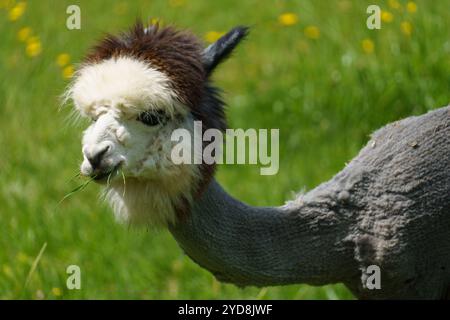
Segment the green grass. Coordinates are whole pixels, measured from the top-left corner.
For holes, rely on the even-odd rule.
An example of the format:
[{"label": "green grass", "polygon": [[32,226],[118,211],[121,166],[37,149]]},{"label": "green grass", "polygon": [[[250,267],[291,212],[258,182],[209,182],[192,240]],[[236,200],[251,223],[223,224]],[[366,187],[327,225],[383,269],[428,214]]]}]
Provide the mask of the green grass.
[{"label": "green grass", "polygon": [[[267,288],[239,288],[219,282],[184,256],[168,232],[133,231],[115,223],[108,207],[98,199],[99,187],[91,184],[58,204],[62,198],[83,182],[74,177],[81,161],[80,140],[83,125],[68,125],[69,109],[58,110],[58,97],[67,85],[56,62],[57,54],[70,53],[72,63],[79,61],[90,45],[106,31],[113,32],[126,28],[138,17],[156,17],[204,36],[207,31],[225,31],[238,23],[252,26],[251,35],[231,59],[218,69],[214,77],[218,85],[225,89],[230,128],[280,128],[280,172],[274,176],[259,176],[259,167],[222,165],[219,169],[218,179],[230,193],[251,204],[278,205],[291,198],[294,191],[311,188],[334,175],[357,153],[373,130],[388,122],[445,105],[450,101],[450,0],[417,1],[417,13],[407,13],[405,1],[399,1],[401,9],[392,8],[384,1],[207,1],[185,0],[180,7],[163,1],[71,1],[28,1],[24,15],[14,22],[8,20],[8,10],[0,8],[0,224],[0,298],[84,298],[97,299],[120,298],[158,299],[179,298],[307,299],[352,298],[351,294],[341,285],[318,288],[301,285]],[[393,21],[382,25],[382,30],[372,31],[365,28],[366,6],[375,2],[393,14]],[[25,54],[26,44],[17,40],[17,32],[28,25],[42,42],[42,52],[32,59]],[[82,30],[69,31],[65,28],[66,6],[75,3],[81,6]],[[66,267],[72,264],[80,265],[82,272],[82,290],[66,290]],[[299,22],[291,26],[281,26],[277,17],[286,11],[298,14]],[[309,24],[320,28],[320,37],[312,40],[305,36],[304,30]],[[362,39],[372,39],[375,51],[368,55],[361,47]],[[401,32],[401,21],[411,22],[412,32],[409,37]]]}]

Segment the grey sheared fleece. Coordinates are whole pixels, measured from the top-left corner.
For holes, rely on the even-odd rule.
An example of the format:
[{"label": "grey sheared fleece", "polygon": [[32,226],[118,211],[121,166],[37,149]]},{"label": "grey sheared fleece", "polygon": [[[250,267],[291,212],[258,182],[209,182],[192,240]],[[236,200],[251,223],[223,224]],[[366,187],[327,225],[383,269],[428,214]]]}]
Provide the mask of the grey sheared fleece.
[{"label": "grey sheared fleece", "polygon": [[[330,180],[283,206],[270,208],[248,206],[231,197],[213,179],[187,219],[169,228],[184,251],[201,266],[209,270],[220,280],[243,286],[249,285],[264,286],[304,283],[319,285],[342,282],[359,298],[374,299],[388,299],[401,298],[426,299],[445,298],[450,284],[450,106],[392,123],[376,131],[369,142],[345,168]],[[367,269],[372,264],[381,268],[381,289],[370,290],[366,287]]]}]

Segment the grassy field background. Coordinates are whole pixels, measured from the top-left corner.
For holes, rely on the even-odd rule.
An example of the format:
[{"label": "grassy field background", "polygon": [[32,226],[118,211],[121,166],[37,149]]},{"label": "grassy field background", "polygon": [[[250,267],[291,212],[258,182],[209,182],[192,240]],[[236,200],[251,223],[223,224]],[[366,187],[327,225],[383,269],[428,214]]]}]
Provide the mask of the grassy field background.
[{"label": "grassy field background", "polygon": [[[259,176],[259,167],[222,165],[219,169],[218,179],[232,195],[254,205],[278,205],[293,197],[293,192],[309,189],[333,176],[350,160],[367,141],[370,133],[385,123],[445,105],[450,102],[450,1],[306,1],[195,1],[189,0],[153,1],[23,1],[0,0],[0,226],[0,298],[65,299],[81,298],[100,299],[236,298],[265,299],[347,299],[353,296],[341,284],[317,288],[304,285],[267,288],[239,288],[219,282],[184,256],[168,232],[133,231],[116,224],[108,207],[98,199],[99,187],[93,184],[58,205],[59,201],[81,181],[73,178],[81,162],[80,139],[83,125],[68,125],[69,108],[60,110],[58,97],[68,83],[73,68],[93,42],[105,32],[115,32],[131,26],[137,16],[147,20],[154,18],[191,30],[208,42],[235,25],[244,24],[252,26],[251,35],[231,59],[218,69],[214,78],[224,90],[228,108],[229,128],[280,128],[280,170],[276,176]],[[366,29],[366,6],[377,3],[383,9],[381,30]],[[80,265],[82,272],[82,290],[66,289],[66,267],[72,264]],[[81,9],[81,30],[66,30],[66,7],[77,3]],[[45,250],[38,256],[45,243]]]}]

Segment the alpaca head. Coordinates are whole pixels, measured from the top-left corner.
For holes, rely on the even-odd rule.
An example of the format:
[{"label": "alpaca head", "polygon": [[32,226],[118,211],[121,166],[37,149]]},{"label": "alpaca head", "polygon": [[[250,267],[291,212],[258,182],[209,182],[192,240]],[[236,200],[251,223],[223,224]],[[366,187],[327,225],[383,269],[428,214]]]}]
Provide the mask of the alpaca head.
[{"label": "alpaca head", "polygon": [[209,76],[213,70],[233,49],[246,34],[247,29],[240,27],[234,29],[206,49],[202,47],[199,40],[189,33],[177,31],[171,28],[160,28],[156,25],[145,28],[139,22],[131,31],[115,36],[109,35],[93,48],[77,72],[72,84],[67,92],[67,97],[72,100],[76,110],[82,116],[91,119],[91,125],[85,130],[82,141],[83,162],[80,169],[82,175],[92,177],[95,181],[106,185],[106,196],[112,206],[117,218],[132,224],[163,225],[175,222],[188,212],[191,204],[209,181],[214,171],[214,165],[174,164],[171,159],[172,148],[176,142],[170,141],[174,129],[183,128],[193,132],[193,121],[202,121],[203,130],[214,128],[223,130],[225,126],[223,104],[217,94],[217,90],[210,85]]}]

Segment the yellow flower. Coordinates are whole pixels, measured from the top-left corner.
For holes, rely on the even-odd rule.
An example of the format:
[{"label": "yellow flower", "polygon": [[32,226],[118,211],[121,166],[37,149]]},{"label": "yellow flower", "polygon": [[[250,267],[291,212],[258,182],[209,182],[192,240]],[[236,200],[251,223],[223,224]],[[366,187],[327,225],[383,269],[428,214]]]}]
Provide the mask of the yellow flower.
[{"label": "yellow flower", "polygon": [[27,40],[26,53],[29,57],[34,57],[40,54],[42,50],[42,46],[40,41],[39,38],[34,36],[35,37],[31,37]]},{"label": "yellow flower", "polygon": [[70,61],[70,55],[66,53],[62,53],[58,55],[56,60],[57,64],[61,67],[63,67],[69,63]]},{"label": "yellow flower", "polygon": [[32,33],[32,29],[29,27],[23,27],[18,31],[17,36],[19,40],[19,41],[24,42],[28,40]]},{"label": "yellow flower", "polygon": [[298,17],[296,14],[292,13],[282,13],[278,18],[279,23],[284,26],[288,26],[295,25],[297,22],[298,24]]},{"label": "yellow flower", "polygon": [[53,287],[51,291],[54,296],[58,297],[62,295],[62,292],[60,288],[56,287]]},{"label": "yellow flower", "polygon": [[417,6],[415,2],[410,1],[410,2],[407,3],[407,11],[411,13],[415,13],[417,10]]},{"label": "yellow flower", "polygon": [[308,38],[313,39],[318,39],[320,36],[320,31],[318,27],[314,26],[310,25],[312,26],[307,26],[304,31],[305,34]]},{"label": "yellow flower", "polygon": [[407,21],[403,21],[401,24],[401,30],[404,35],[409,36],[411,35],[412,31],[412,25],[411,23]]},{"label": "yellow flower", "polygon": [[370,39],[364,39],[361,44],[363,49],[364,53],[369,54],[373,53],[374,51],[374,42]]},{"label": "yellow flower", "polygon": [[396,0],[389,0],[389,6],[394,9],[399,9],[401,8],[401,4]]},{"label": "yellow flower", "polygon": [[161,27],[163,24],[163,20],[159,18],[153,18],[150,20],[150,24],[152,25],[159,24]]},{"label": "yellow flower", "polygon": [[387,11],[382,11],[381,14],[381,20],[384,22],[388,23],[392,22],[394,17],[392,13]]},{"label": "yellow flower", "polygon": [[62,71],[62,75],[64,79],[69,79],[73,76],[74,72],[74,67],[71,65],[69,65],[65,67],[64,68]]},{"label": "yellow flower", "polygon": [[219,38],[225,34],[225,32],[209,31],[211,32],[207,32],[204,37],[205,39],[208,43],[212,43],[218,40]]},{"label": "yellow flower", "polygon": [[25,11],[26,7],[26,3],[24,2],[20,2],[17,4],[11,9],[10,10],[8,14],[8,17],[10,21],[15,21],[19,19],[23,14]]}]

